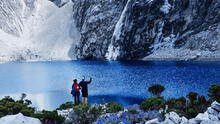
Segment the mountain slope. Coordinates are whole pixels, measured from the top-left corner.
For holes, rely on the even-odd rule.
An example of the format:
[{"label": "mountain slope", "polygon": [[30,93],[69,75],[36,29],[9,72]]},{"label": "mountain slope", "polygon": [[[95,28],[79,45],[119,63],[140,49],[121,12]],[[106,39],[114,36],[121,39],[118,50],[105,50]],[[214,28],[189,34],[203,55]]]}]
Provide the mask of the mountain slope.
[{"label": "mountain slope", "polygon": [[[1,25],[0,34],[0,45],[1,43],[0,52],[0,61],[5,61],[9,60],[9,61],[32,60],[62,60],[71,59],[69,55],[69,51],[71,47],[74,42],[79,36],[75,30],[72,15],[72,11],[73,3],[69,2],[61,7],[60,8],[51,2],[47,0],[37,0],[29,1],[29,3],[24,2],[27,0],[21,0],[16,3],[11,3],[7,0],[0,1],[4,5],[1,9],[1,14],[5,16],[0,16],[1,18],[0,20],[6,20],[5,23],[0,24]],[[31,11],[27,8],[30,3],[31,5]],[[25,14],[27,10],[30,14],[29,15]],[[6,16],[9,16],[12,14],[10,19]],[[15,8],[22,8],[21,10]],[[73,58],[75,56],[70,56]],[[21,12],[17,11],[20,10]]]}]

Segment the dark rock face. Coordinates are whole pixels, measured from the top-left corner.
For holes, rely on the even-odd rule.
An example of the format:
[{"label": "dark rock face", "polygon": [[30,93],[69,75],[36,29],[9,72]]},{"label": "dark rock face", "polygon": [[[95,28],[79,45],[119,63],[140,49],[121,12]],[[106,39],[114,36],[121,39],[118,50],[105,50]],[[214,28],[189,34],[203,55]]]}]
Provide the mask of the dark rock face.
[{"label": "dark rock face", "polygon": [[71,0],[48,0],[52,2],[60,8],[61,7],[62,7],[70,1]]},{"label": "dark rock face", "polygon": [[81,34],[80,41],[76,47],[74,51],[78,59],[104,59],[109,44],[111,40],[115,25],[117,22],[124,7],[124,4],[126,4],[126,0],[73,0],[74,4],[74,10],[73,10],[76,26],[80,32]]},{"label": "dark rock face", "polygon": [[219,37],[220,33],[220,1],[218,0],[76,0],[75,2],[74,16],[78,28],[81,33],[81,40],[77,46],[76,53],[79,59],[102,59],[106,58],[116,60],[130,60],[139,59],[152,54],[160,50],[163,51],[170,49],[182,49],[215,52],[220,50],[220,41]]}]

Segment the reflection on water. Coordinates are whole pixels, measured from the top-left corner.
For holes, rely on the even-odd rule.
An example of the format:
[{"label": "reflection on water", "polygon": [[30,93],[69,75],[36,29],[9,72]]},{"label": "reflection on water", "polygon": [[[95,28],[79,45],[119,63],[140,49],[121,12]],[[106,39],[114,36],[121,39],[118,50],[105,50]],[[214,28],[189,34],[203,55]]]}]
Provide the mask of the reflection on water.
[{"label": "reflection on water", "polygon": [[202,95],[206,95],[208,87],[212,84],[220,82],[220,62],[155,62],[133,61],[123,62],[101,61],[62,61],[58,62],[44,62],[10,63],[0,64],[0,97],[7,96],[12,96],[17,99],[19,99],[21,93],[26,93],[28,97],[38,109],[56,109],[61,104],[73,100],[70,93],[73,78],[80,80],[83,75],[85,75],[87,80],[89,77],[93,77],[93,81],[89,86],[89,99],[90,103],[103,103],[112,101],[116,101],[126,106],[127,105],[138,103],[145,98],[151,96],[147,91],[147,87],[153,84],[158,83],[163,85],[167,88],[162,95],[166,97],[175,97],[184,96],[192,91],[198,92]]}]

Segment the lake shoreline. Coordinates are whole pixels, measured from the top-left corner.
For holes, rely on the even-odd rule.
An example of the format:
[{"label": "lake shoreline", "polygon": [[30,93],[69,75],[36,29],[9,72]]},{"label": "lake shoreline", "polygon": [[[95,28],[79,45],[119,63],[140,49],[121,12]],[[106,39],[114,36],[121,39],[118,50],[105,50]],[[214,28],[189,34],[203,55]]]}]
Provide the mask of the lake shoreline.
[{"label": "lake shoreline", "polygon": [[44,62],[56,62],[73,61],[98,61],[115,62],[129,62],[136,61],[153,62],[172,62],[170,61],[179,62],[220,62],[220,58],[212,59],[214,58],[203,58],[193,59],[177,58],[145,58],[147,59],[143,59],[129,60],[110,60],[102,59],[104,60],[100,59],[87,60],[77,59],[79,60],[75,59],[59,60],[33,60],[17,61],[0,61],[0,64],[11,63],[17,63],[15,62],[23,63],[27,63]]}]

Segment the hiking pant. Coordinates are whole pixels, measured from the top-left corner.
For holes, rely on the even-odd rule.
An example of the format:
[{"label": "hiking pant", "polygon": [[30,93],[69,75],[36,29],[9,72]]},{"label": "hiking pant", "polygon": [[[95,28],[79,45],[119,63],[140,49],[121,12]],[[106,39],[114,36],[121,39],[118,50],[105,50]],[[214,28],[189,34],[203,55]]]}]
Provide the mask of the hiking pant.
[{"label": "hiking pant", "polygon": [[79,99],[79,95],[74,95],[74,102],[76,105],[80,103]]}]

